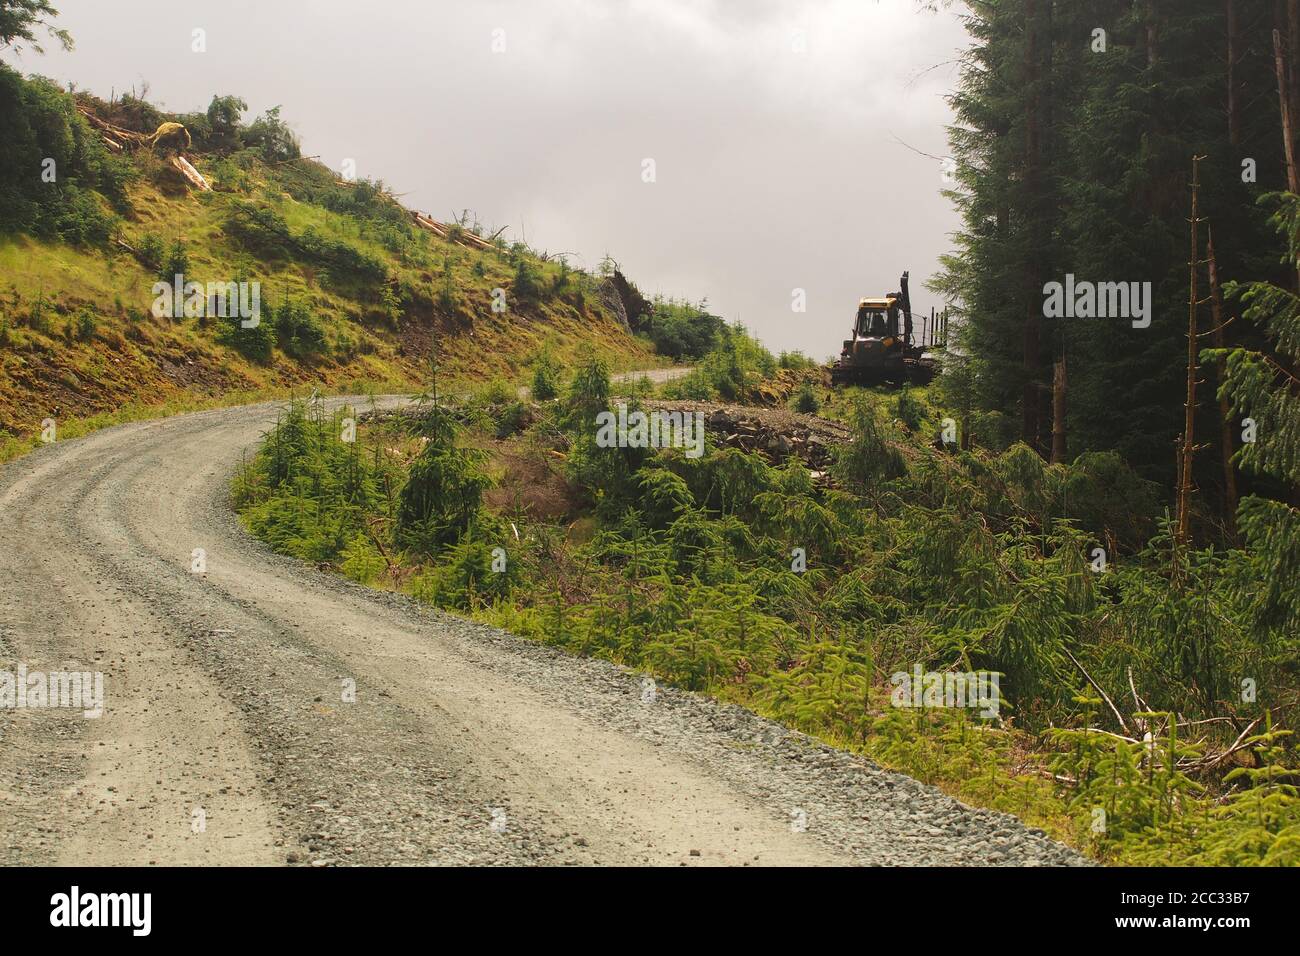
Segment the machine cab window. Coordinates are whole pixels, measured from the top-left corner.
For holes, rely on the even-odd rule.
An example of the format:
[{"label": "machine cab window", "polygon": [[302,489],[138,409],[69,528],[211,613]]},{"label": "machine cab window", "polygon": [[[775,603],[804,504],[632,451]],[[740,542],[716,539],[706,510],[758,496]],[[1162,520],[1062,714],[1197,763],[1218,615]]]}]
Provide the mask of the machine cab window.
[{"label": "machine cab window", "polygon": [[897,305],[891,300],[864,300],[860,303],[854,331],[855,338],[884,338],[888,336],[898,336],[898,322]]}]

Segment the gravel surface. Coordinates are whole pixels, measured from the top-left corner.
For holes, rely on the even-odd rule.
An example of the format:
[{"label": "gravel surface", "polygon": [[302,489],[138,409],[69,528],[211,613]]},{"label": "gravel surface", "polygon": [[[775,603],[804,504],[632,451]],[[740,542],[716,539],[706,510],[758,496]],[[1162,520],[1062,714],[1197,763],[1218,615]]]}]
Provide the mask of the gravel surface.
[{"label": "gravel surface", "polygon": [[639,381],[645,379],[656,384],[661,384],[684,377],[693,371],[694,366],[678,366],[676,367],[652,369],[617,373],[610,376],[611,383],[627,383]]},{"label": "gravel surface", "polygon": [[[280,405],[271,403],[127,425],[45,447],[0,469],[0,668],[102,670],[107,712],[96,720],[69,709],[0,710],[0,861],[9,864],[265,864],[1048,865],[1084,863],[1080,856],[1006,815],[967,808],[936,790],[733,707],[665,687],[649,688],[642,676],[603,662],[582,659],[364,587],[272,553],[243,532],[229,506],[228,483],[238,461],[274,423]],[[198,547],[206,553],[206,573],[190,570]]]}]

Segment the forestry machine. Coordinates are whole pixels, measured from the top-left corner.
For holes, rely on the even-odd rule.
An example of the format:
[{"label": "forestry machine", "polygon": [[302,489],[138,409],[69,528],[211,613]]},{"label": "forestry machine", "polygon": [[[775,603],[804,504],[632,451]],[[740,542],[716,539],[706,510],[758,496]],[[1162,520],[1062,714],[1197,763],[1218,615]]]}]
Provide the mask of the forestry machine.
[{"label": "forestry machine", "polygon": [[[913,337],[913,319],[908,285],[909,273],[904,271],[900,280],[901,290],[881,298],[862,298],[859,304],[851,339],[844,341],[840,358],[831,366],[832,384],[926,383],[932,380],[936,371],[936,360],[927,353],[926,345],[915,345]],[[930,327],[937,332],[936,318],[932,316]],[[900,332],[900,311],[902,319],[902,327]]]}]

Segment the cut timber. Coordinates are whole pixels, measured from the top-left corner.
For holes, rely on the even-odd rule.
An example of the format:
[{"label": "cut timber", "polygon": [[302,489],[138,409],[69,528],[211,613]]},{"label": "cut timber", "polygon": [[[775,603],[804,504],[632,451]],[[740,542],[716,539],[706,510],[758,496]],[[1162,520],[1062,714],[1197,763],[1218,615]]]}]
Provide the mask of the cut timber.
[{"label": "cut timber", "polygon": [[137,146],[144,145],[149,137],[121,128],[102,120],[83,107],[77,106],[78,111],[87,121],[90,125],[100,132],[105,141],[118,151],[128,144]]},{"label": "cut timber", "polygon": [[189,161],[182,156],[173,156],[170,164],[183,175],[190,184],[201,191],[211,191],[211,187],[206,180],[194,167]]},{"label": "cut timber", "polygon": [[416,223],[423,228],[436,234],[441,238],[446,239],[447,235],[443,228],[434,221],[422,216],[418,213],[413,212],[412,215]]},{"label": "cut timber", "polygon": [[455,241],[470,248],[483,249],[492,249],[496,247],[487,240],[462,228],[454,235],[450,226],[432,219],[412,210],[411,214],[416,224],[446,240]]}]

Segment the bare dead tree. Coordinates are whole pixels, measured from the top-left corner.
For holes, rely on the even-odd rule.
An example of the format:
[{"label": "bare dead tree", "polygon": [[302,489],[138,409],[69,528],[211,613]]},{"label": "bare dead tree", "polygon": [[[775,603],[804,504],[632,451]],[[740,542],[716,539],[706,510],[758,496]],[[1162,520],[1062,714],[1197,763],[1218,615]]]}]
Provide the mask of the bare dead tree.
[{"label": "bare dead tree", "polygon": [[[1226,394],[1220,394],[1218,398],[1220,425],[1221,464],[1223,469],[1225,522],[1230,535],[1235,533],[1235,517],[1238,499],[1235,474],[1232,459],[1235,450],[1232,427],[1230,423],[1230,403]],[[1207,254],[1213,327],[1212,333],[1215,349],[1224,349],[1226,340],[1224,315],[1225,311],[1216,258],[1212,229],[1208,229]],[[1217,360],[1217,376],[1221,387],[1226,377],[1226,360],[1222,357]]]}]

